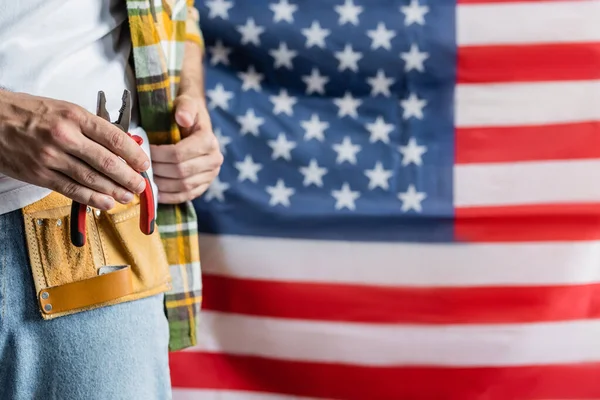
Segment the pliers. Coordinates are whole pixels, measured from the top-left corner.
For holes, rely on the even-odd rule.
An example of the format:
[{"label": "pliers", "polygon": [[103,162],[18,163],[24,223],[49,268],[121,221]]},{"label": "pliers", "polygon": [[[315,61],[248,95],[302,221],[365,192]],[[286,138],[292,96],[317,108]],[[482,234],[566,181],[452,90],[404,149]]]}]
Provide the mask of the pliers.
[{"label": "pliers", "polygon": [[[146,172],[139,172],[144,179],[146,184],[144,191],[140,195],[140,229],[142,233],[149,235],[153,233],[155,228],[155,215],[154,196],[149,178]],[[90,208],[86,205],[73,201],[71,208],[70,223],[70,235],[71,241],[74,246],[81,247],[86,243],[86,215]],[[130,136],[139,145],[143,144],[143,140],[140,136],[130,134],[129,129],[131,118],[131,94],[129,90],[124,90],[122,101],[122,105],[119,111],[118,119],[111,123],[119,128]],[[110,116],[106,108],[106,98],[103,91],[99,91],[97,103],[97,115],[110,122]]]}]

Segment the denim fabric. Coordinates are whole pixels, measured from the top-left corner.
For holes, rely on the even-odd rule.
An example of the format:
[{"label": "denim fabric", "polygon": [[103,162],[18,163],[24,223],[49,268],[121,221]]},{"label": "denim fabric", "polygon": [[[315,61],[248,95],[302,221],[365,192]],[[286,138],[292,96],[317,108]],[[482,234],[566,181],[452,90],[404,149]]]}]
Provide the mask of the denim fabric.
[{"label": "denim fabric", "polygon": [[20,211],[0,215],[0,400],[58,399],[63,400],[117,400],[163,400],[171,398],[168,362],[168,325],[165,315],[162,295],[45,321],[37,309],[35,291],[28,260]]}]

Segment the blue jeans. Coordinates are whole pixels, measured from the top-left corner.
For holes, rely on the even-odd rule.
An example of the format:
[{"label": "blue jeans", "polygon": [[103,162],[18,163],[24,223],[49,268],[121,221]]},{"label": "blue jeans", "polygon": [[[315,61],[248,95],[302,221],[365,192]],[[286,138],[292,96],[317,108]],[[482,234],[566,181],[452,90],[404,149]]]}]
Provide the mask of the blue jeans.
[{"label": "blue jeans", "polygon": [[0,400],[58,399],[63,400],[138,400],[163,400],[171,398],[168,362],[168,325],[165,315],[162,295],[79,313],[46,321],[42,319],[38,310],[34,286],[29,264],[23,229],[23,221],[20,211],[0,215]]}]

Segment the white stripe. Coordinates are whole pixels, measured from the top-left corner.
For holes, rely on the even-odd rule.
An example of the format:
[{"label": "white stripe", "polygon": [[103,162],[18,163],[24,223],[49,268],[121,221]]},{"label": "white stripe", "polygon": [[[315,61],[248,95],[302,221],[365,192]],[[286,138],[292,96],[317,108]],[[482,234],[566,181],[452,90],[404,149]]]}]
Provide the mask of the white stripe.
[{"label": "white stripe", "polygon": [[456,126],[461,127],[508,126],[576,122],[600,119],[600,80],[592,81],[579,81],[528,83],[456,85]]},{"label": "white stripe", "polygon": [[568,1],[502,4],[460,5],[457,9],[457,42],[460,46],[471,45],[507,44],[518,43],[587,42],[600,40],[600,3],[596,1]]},{"label": "white stripe", "polygon": [[516,163],[480,164],[467,164],[455,166],[454,183],[455,207],[476,206],[493,206],[527,204],[567,203],[578,202],[600,202],[600,160],[534,162]]},{"label": "white stripe", "polygon": [[391,325],[319,322],[234,315],[205,311],[199,333],[199,346],[188,350],[215,353],[224,353],[311,362],[331,362],[370,366],[416,365],[463,366],[510,366],[590,362],[600,362],[600,320],[529,324],[466,325],[423,326],[419,325]]},{"label": "white stripe", "polygon": [[226,236],[200,235],[200,243],[203,272],[212,274],[245,279],[397,286],[461,286],[579,284],[600,282],[600,242],[567,242],[508,244],[437,244],[353,242]]},{"label": "white stripe", "polygon": [[176,224],[170,225],[162,225],[158,226],[159,232],[162,233],[171,233],[182,230],[194,231],[198,228],[196,222],[192,223],[188,222],[185,223]]},{"label": "white stripe", "polygon": [[260,392],[238,391],[199,389],[187,389],[173,388],[173,400],[310,400],[315,398],[282,395]]}]

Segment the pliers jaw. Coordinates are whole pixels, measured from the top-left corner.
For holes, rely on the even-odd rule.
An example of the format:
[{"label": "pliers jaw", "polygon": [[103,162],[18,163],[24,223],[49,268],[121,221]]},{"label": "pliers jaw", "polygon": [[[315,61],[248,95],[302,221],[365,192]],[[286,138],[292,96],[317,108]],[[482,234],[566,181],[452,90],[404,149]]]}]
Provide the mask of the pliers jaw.
[{"label": "pliers jaw", "polygon": [[[98,91],[97,107],[96,114],[119,128],[126,133],[140,146],[144,140],[140,137],[129,133],[132,103],[131,102],[131,92],[128,90],[124,90],[122,98],[122,105],[119,111],[119,116],[115,122],[111,122],[109,113],[106,108],[106,98],[103,91]],[[149,176],[143,171],[139,173],[144,178],[146,185],[144,190],[140,195],[140,222],[139,226],[142,233],[149,235],[153,233],[155,228],[155,217],[154,196]],[[86,241],[86,216],[89,206],[73,201],[71,208],[70,235],[72,244],[77,247],[82,247]]]}]

